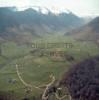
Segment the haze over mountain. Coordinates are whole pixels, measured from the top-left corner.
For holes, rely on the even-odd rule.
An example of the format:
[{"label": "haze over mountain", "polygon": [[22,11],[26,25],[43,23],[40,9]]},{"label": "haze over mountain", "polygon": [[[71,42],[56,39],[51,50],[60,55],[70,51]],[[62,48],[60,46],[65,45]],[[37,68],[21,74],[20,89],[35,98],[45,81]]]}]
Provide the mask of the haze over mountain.
[{"label": "haze over mountain", "polygon": [[87,24],[79,28],[75,29],[74,29],[71,31],[66,33],[65,35],[67,36],[68,35],[73,37],[77,39],[84,40],[93,40],[91,41],[95,40],[93,41],[99,41],[99,17],[97,17],[91,21]]},{"label": "haze over mountain", "polygon": [[71,12],[67,13],[65,12],[57,14],[57,15],[48,10],[48,12],[47,14],[43,14],[41,11],[37,11],[31,8],[27,9],[23,11],[17,11],[15,7],[1,7],[0,10],[0,39],[9,40],[22,41],[29,41],[33,39],[35,37],[42,37],[48,35],[52,35],[56,34],[61,33],[61,34],[68,30],[72,29],[73,28],[77,28],[77,27],[82,25],[83,24],[83,20],[84,19],[80,18]]}]

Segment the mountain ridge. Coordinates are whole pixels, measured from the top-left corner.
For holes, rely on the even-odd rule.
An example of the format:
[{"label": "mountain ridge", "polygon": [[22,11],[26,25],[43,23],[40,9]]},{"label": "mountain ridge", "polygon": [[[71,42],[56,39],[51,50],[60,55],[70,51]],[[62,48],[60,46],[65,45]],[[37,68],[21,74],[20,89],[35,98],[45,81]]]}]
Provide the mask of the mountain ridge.
[{"label": "mountain ridge", "polygon": [[74,37],[75,39],[84,40],[94,41],[98,41],[99,39],[99,17],[94,18],[92,21],[91,21],[85,25],[80,27],[80,28],[73,29],[73,30],[65,33],[65,36],[69,35],[70,36]]},{"label": "mountain ridge", "polygon": [[15,40],[19,41],[19,36],[21,41],[23,40],[25,41],[29,40],[28,41],[32,40],[33,37],[41,37],[52,34],[59,32],[62,33],[63,30],[67,30],[72,28],[73,27],[77,27],[81,25],[82,25],[83,21],[83,20],[74,14],[72,13],[61,13],[57,15],[56,15],[53,13],[49,11],[48,14],[44,14],[35,10],[36,9],[29,8],[23,11],[19,11],[15,10],[14,6],[12,9],[8,7],[4,7],[0,8],[0,37],[5,39],[12,40],[12,39]]}]

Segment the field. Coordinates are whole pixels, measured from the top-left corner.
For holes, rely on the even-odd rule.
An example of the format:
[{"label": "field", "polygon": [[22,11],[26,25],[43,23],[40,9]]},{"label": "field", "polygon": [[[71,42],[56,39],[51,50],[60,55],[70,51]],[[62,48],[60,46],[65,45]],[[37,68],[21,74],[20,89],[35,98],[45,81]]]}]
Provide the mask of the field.
[{"label": "field", "polygon": [[[60,37],[56,36],[58,37],[51,37],[33,40],[32,43],[28,44],[18,44],[14,42],[7,42],[0,44],[0,90],[2,93],[9,94],[11,95],[10,100],[26,100],[23,98],[29,98],[29,100],[41,100],[40,97],[44,90],[44,88],[43,88],[40,90],[34,87],[37,86],[42,86],[49,83],[51,81],[50,76],[53,75],[55,76],[56,80],[59,80],[62,76],[69,68],[72,65],[86,58],[97,55],[99,54],[99,48],[97,44],[91,41],[78,41],[73,39],[69,37]],[[45,42],[48,46],[48,43],[55,44],[53,43],[57,43],[57,45],[60,43],[71,43],[72,45],[72,47],[63,47],[63,45],[60,47],[55,47],[45,48],[44,46]],[[21,82],[17,74],[16,68],[16,64],[18,64],[19,71],[20,75],[25,82],[33,86],[31,91],[28,92],[28,88]],[[39,44],[39,46],[34,48],[33,45],[33,43]],[[55,55],[49,55],[49,53],[53,53],[53,51]],[[63,55],[61,57],[61,50],[63,53]],[[53,100],[58,100],[53,97],[55,99],[50,99]],[[72,57],[74,59],[69,59]],[[60,53],[60,54],[57,55],[57,53]]]}]

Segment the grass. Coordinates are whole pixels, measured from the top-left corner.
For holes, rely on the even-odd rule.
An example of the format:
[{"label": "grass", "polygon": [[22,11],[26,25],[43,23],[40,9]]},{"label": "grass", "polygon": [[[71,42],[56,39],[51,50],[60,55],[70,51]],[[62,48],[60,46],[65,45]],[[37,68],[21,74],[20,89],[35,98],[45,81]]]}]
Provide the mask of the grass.
[{"label": "grass", "polygon": [[[29,52],[32,50],[34,50],[31,45],[29,46],[25,45],[27,44],[19,45],[13,42],[3,43],[1,49],[2,47],[2,54],[0,57],[0,91],[6,91],[4,92],[14,91],[14,94],[17,96],[18,100],[21,100],[26,94],[26,90],[25,88],[18,78],[17,74],[16,73],[15,65],[16,63],[20,65],[19,68],[19,70],[23,79],[28,83],[32,85],[39,85],[46,84],[50,82],[50,78],[49,77],[52,73],[56,78],[58,81],[66,70],[67,71],[70,66],[71,65],[91,56],[98,55],[99,53],[99,48],[95,43],[91,42],[85,42],[87,41],[82,42],[71,39],[73,38],[59,37],[51,37],[47,38],[44,38],[32,41],[34,42],[41,43],[50,42],[50,43],[61,42],[72,43],[74,47],[70,48],[51,48],[47,50],[51,51],[62,50],[67,54],[72,55],[75,59],[72,63],[66,60],[65,62],[62,58],[59,59],[62,59],[61,61],[55,58],[48,56],[40,56],[34,55]],[[33,87],[33,92],[29,94],[26,95],[30,97],[32,96],[36,96],[36,97],[42,93],[42,91],[39,91],[34,88]],[[16,80],[16,82],[14,84],[9,82],[10,78],[12,80]],[[46,49],[44,49],[43,52],[46,52]],[[36,52],[39,53],[40,51],[40,50]],[[40,49],[39,47],[38,49]]]}]

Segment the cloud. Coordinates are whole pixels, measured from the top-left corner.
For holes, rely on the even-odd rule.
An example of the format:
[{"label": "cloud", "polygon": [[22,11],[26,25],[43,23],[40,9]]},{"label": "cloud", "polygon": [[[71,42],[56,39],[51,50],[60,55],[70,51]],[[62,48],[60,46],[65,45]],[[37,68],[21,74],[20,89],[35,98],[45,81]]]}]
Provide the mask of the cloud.
[{"label": "cloud", "polygon": [[0,0],[0,6],[15,6],[19,7],[32,6],[37,6],[46,7],[52,10],[53,10],[53,9],[57,11],[58,10],[63,10],[68,9],[74,13],[80,16],[84,16],[95,15],[99,15],[99,9],[98,4],[99,6],[99,0]]},{"label": "cloud", "polygon": [[30,4],[29,0],[0,0],[0,6],[15,6],[19,7],[28,6]]}]

